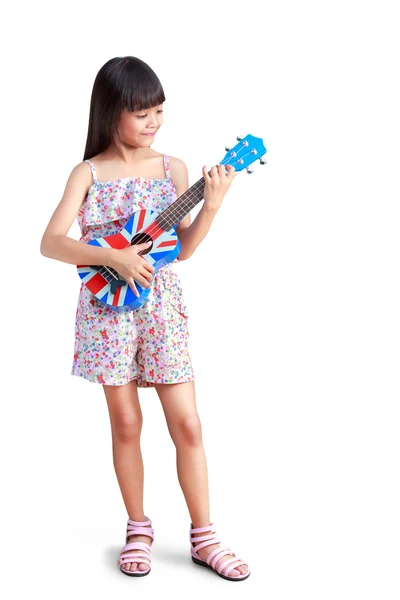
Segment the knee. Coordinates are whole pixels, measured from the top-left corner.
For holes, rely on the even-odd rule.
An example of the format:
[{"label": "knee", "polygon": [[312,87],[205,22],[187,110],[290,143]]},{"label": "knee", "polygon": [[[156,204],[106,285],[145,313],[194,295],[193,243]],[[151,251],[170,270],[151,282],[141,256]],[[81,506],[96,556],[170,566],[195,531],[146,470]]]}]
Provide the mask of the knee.
[{"label": "knee", "polygon": [[198,415],[191,415],[182,419],[179,423],[177,429],[176,442],[184,443],[193,446],[195,446],[202,442],[202,432],[201,423]]},{"label": "knee", "polygon": [[118,441],[127,443],[130,442],[138,441],[140,438],[142,427],[142,417],[129,413],[120,413],[114,417],[112,424],[112,430],[113,438],[117,439]]}]

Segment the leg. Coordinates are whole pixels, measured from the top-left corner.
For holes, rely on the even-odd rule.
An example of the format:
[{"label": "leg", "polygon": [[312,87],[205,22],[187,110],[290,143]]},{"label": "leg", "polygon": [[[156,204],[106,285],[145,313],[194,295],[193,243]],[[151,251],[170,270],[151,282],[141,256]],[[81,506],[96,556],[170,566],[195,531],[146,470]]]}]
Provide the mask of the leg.
[{"label": "leg", "polygon": [[[142,426],[142,414],[139,402],[136,381],[132,380],[129,384],[119,386],[103,385],[110,417],[112,437],[113,462],[118,482],[127,511],[130,519],[140,521],[146,520],[143,510],[143,491],[144,471],[140,443],[140,437]],[[137,569],[142,570],[148,569],[148,565],[144,563],[126,563],[123,568],[133,571]],[[133,535],[128,537],[128,543],[135,541],[149,543],[150,537],[143,535]]]},{"label": "leg", "polygon": [[[169,432],[177,451],[177,467],[178,479],[185,498],[194,528],[207,526],[211,523],[210,519],[208,477],[207,464],[203,445],[200,418],[197,412],[194,380],[185,383],[171,384],[155,384],[156,390],[161,402],[166,419]],[[204,561],[209,553],[220,546],[220,544],[211,544],[197,551]],[[233,576],[246,573],[248,569],[246,565],[239,565],[237,569],[233,569],[229,575]],[[224,555],[216,565],[218,568],[225,560],[232,559],[232,555]],[[193,536],[205,535],[204,532]]]}]

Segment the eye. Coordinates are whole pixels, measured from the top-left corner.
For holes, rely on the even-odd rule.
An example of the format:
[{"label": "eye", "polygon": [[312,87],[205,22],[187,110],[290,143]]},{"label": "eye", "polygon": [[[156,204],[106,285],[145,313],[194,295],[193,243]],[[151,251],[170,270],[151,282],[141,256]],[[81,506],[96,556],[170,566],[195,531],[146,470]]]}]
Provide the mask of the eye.
[{"label": "eye", "polygon": [[[144,118],[148,115],[146,114],[144,115],[137,116],[137,118],[142,119],[140,118]],[[162,109],[161,109],[156,112],[162,112],[160,113],[164,112]]]}]

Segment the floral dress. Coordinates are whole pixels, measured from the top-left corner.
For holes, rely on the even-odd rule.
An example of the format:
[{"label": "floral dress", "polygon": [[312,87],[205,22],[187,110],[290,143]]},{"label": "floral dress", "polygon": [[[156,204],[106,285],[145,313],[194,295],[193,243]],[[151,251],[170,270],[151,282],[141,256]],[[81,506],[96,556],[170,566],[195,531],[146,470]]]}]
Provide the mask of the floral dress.
[{"label": "floral dress", "polygon": [[[154,272],[148,297],[145,303],[135,310],[114,311],[95,297],[82,282],[79,294],[75,322],[75,337],[72,375],[80,376],[92,382],[107,385],[124,385],[135,378],[138,387],[154,387],[154,383],[178,383],[194,380],[194,373],[189,352],[188,310],[184,300],[180,280],[172,265],[178,261],[178,258]],[[93,175],[93,183],[78,213],[77,218],[81,233],[80,241],[87,242],[92,239],[117,233],[122,229],[136,210],[150,208],[161,214],[176,198],[176,190],[170,176],[169,156],[163,154],[166,178],[160,179],[150,179],[142,177],[126,177],[112,181],[98,182],[94,165],[87,159]]]}]

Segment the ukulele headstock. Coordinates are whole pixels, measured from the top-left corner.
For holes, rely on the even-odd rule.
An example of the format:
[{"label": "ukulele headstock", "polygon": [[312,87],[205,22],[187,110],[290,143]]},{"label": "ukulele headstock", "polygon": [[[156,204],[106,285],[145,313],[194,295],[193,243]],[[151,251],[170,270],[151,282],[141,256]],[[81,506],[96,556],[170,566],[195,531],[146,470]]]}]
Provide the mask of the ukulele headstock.
[{"label": "ukulele headstock", "polygon": [[238,143],[232,148],[226,147],[227,153],[223,159],[219,164],[230,164],[234,166],[236,173],[246,168],[248,173],[252,173],[254,169],[249,169],[249,165],[259,159],[261,165],[266,164],[266,160],[262,158],[267,152],[262,139],[249,134],[244,137],[237,136]]}]

